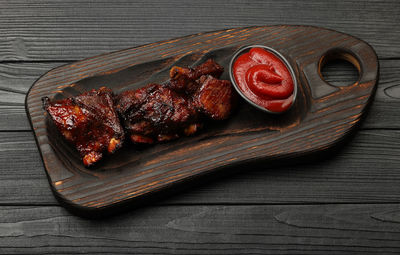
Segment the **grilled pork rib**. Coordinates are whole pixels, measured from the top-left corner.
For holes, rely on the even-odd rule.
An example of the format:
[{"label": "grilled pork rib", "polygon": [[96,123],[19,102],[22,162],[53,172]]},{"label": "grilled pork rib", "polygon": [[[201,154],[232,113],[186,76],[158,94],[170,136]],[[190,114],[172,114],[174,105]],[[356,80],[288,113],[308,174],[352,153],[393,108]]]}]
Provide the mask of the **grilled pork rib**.
[{"label": "grilled pork rib", "polygon": [[114,97],[110,88],[103,87],[98,90],[92,90],[75,97],[52,102],[47,97],[42,100],[45,109],[64,138],[75,146],[81,156],[85,166],[90,166],[97,162],[106,154],[111,154],[121,147],[126,133],[132,142],[138,144],[149,144],[171,140],[184,135],[188,136],[197,132],[202,126],[205,118],[220,120],[227,119],[232,109],[234,93],[230,82],[218,79],[223,71],[223,67],[210,59],[204,63],[194,68],[173,67],[170,71],[170,80],[164,84],[151,84],[139,89],[126,91]]},{"label": "grilled pork rib", "polygon": [[192,100],[184,95],[181,95],[165,86],[157,84],[150,84],[142,88],[135,90],[125,91],[116,97],[116,109],[122,118],[122,122],[132,141],[136,143],[152,143],[156,141],[167,141],[179,137],[188,128],[197,121],[198,115],[193,105]]},{"label": "grilled pork rib", "polygon": [[178,92],[182,92],[188,94],[192,94],[198,90],[199,84],[197,81],[201,76],[206,75],[210,75],[216,78],[220,77],[224,70],[222,66],[221,66],[212,59],[208,59],[207,61],[199,65],[194,68],[186,68],[175,66],[170,69],[170,82],[167,84],[170,88]]},{"label": "grilled pork rib", "polygon": [[194,103],[197,110],[201,112],[211,119],[218,120],[223,120],[227,118],[232,110],[234,98],[233,90],[232,89],[232,85],[229,81],[225,80],[221,80],[217,79],[210,75],[202,75],[198,82],[200,85],[196,92],[194,93],[193,98]]},{"label": "grilled pork rib", "polygon": [[116,109],[121,117],[123,125],[129,136],[132,142],[144,144],[166,141],[177,138],[183,135],[191,135],[198,131],[203,125],[203,120],[205,116],[215,120],[222,120],[227,118],[231,112],[232,106],[233,92],[231,82],[217,79],[223,71],[223,68],[211,59],[193,69],[189,68],[173,67],[170,72],[170,81],[163,85],[155,84],[150,84],[142,88],[134,90],[126,91],[117,96],[115,100]]},{"label": "grilled pork rib", "polygon": [[76,97],[64,99],[54,102],[50,102],[48,97],[43,98],[44,107],[60,132],[64,138],[75,146],[79,153],[85,166],[90,166],[98,161],[102,158],[104,153],[112,154],[121,147],[124,139],[124,132],[114,108],[112,91],[108,88],[103,87],[98,90],[92,90],[84,93]]}]

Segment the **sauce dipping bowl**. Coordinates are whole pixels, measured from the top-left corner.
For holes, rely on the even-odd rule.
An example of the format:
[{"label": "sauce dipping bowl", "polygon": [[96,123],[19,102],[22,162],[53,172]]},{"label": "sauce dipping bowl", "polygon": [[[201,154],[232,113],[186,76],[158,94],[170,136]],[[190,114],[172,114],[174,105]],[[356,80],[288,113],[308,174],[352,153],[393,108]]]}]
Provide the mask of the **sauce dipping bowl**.
[{"label": "sauce dipping bowl", "polygon": [[[248,45],[250,46],[245,46],[241,48],[234,53],[229,65],[229,75],[232,83],[234,87],[240,96],[250,104],[258,109],[268,113],[275,114],[281,114],[287,111],[294,105],[297,95],[298,85],[295,73],[292,67],[287,59],[280,53],[276,50],[270,47],[262,45]],[[253,48],[261,48],[271,53],[279,59],[285,65],[289,72],[291,76],[293,83],[293,91],[292,93],[293,97],[291,105],[283,111],[278,112],[270,110],[262,106],[255,102],[246,95],[241,89],[238,85],[234,75],[233,68],[234,64],[238,57],[245,53],[249,52]]]}]

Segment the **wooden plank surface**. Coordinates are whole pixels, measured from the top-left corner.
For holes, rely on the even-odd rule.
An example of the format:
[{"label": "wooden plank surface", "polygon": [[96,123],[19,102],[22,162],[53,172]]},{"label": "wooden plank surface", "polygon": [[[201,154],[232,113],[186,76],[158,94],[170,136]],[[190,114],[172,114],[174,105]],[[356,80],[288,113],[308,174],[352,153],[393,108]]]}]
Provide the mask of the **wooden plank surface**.
[{"label": "wooden plank surface", "polygon": [[[399,254],[400,210],[399,160],[400,98],[400,15],[400,2],[395,0],[381,1],[272,1],[182,1],[174,0],[166,2],[153,1],[47,1],[0,1],[0,250],[0,254],[120,253],[221,254]],[[327,159],[280,167],[264,165],[252,165],[236,174],[226,176],[206,184],[198,185],[158,202],[154,205],[129,212],[108,220],[92,221],[79,218],[59,207],[51,192],[32,136],[23,106],[24,95],[29,87],[39,76],[52,68],[71,61],[99,54],[194,33],[234,27],[272,24],[295,24],[314,25],[330,28],[356,36],[370,43],[377,52],[380,60],[380,81],[373,104],[361,128],[351,142]],[[332,69],[333,76],[346,77]]]},{"label": "wooden plank surface", "polygon": [[195,33],[238,27],[260,25],[288,24],[316,25],[351,34],[370,43],[376,50],[380,58],[400,57],[399,22],[400,3],[396,0],[388,1],[355,1],[351,0],[341,1],[258,1],[183,1],[178,0],[166,1],[137,1],[133,3],[129,1],[84,1],[22,1],[0,1],[2,7],[0,19],[0,33],[4,36],[0,37],[0,60],[74,60],[99,54]]},{"label": "wooden plank surface", "polygon": [[58,207],[0,207],[0,249],[6,254],[59,254],[63,253],[108,254],[125,254],[129,253],[144,254],[297,254],[398,254],[400,250],[400,229],[396,224],[400,224],[400,204],[378,204],[346,205],[338,204],[336,205],[286,205],[264,206],[260,205],[246,206],[155,206],[143,208],[108,220],[92,221],[76,217]]},{"label": "wooden plank surface", "polygon": [[[400,130],[366,130],[356,133],[354,138],[336,153],[324,160],[317,162],[313,159],[301,163],[289,164],[285,167],[262,165],[251,165],[251,169],[232,168],[233,175],[228,173],[214,181],[202,183],[159,202],[166,204],[244,204],[331,203],[338,203],[365,202],[369,203],[386,202],[400,202],[400,174],[399,170],[400,160]],[[3,194],[0,198],[0,204],[28,205],[33,204],[57,204],[49,188],[43,167],[32,134],[27,132],[0,132],[0,164],[3,168],[0,178],[0,184]],[[235,174],[236,169],[241,172]]]}]

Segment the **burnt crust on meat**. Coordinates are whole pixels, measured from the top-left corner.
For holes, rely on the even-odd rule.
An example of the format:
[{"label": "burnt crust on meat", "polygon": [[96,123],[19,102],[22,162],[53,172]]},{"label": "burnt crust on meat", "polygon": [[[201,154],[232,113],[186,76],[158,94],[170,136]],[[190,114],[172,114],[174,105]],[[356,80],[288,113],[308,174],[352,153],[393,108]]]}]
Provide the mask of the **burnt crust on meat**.
[{"label": "burnt crust on meat", "polygon": [[90,166],[97,162],[102,158],[104,153],[112,154],[122,146],[124,138],[124,131],[119,121],[118,116],[114,108],[113,97],[112,91],[108,88],[102,87],[98,90],[93,90],[85,92],[79,96],[51,102],[48,97],[43,98],[43,106],[64,138],[75,146],[80,155],[85,166]]},{"label": "burnt crust on meat", "polygon": [[223,120],[228,118],[232,110],[233,104],[234,94],[231,82],[226,80],[221,80],[217,79],[210,75],[205,75],[200,78],[199,82],[200,86],[196,92],[193,97],[194,102],[197,109],[208,117],[214,120]]},{"label": "burnt crust on meat", "polygon": [[205,62],[193,68],[172,67],[170,71],[170,80],[163,84],[152,83],[138,89],[125,91],[114,96],[110,88],[103,87],[86,92],[78,96],[52,102],[47,97],[43,98],[43,106],[61,134],[67,141],[74,145],[82,158],[84,165],[88,167],[96,163],[106,154],[112,154],[121,147],[126,137],[136,144],[150,144],[169,141],[182,136],[190,136],[202,129],[206,120],[223,120],[229,117],[235,100],[232,85],[229,81],[218,79],[223,71],[223,67],[210,58]]},{"label": "burnt crust on meat", "polygon": [[216,78],[220,77],[224,70],[224,68],[212,59],[208,59],[207,61],[193,68],[186,68],[175,66],[170,69],[170,80],[168,86],[172,89],[176,91],[181,92],[188,94],[193,94],[198,89],[199,85],[197,81],[201,76],[206,75],[210,75]]},{"label": "burnt crust on meat", "polygon": [[139,89],[126,91],[115,97],[115,103],[117,111],[122,120],[123,125],[132,142],[138,144],[151,144],[157,142],[162,142],[172,140],[184,135],[188,136],[198,132],[203,126],[203,122],[205,118],[210,118],[214,120],[222,120],[227,118],[231,112],[233,93],[231,82],[218,79],[223,71],[223,67],[217,64],[214,60],[210,59],[202,64],[193,68],[183,68],[175,66],[170,69],[170,81],[162,85],[158,84],[151,84]]},{"label": "burnt crust on meat", "polygon": [[116,105],[116,109],[122,119],[123,124],[130,136],[133,143],[151,143],[171,140],[179,137],[189,127],[198,120],[198,115],[192,101],[189,97],[180,94],[165,86],[157,84],[150,84],[142,88],[136,90],[126,91],[122,93],[115,98]]}]

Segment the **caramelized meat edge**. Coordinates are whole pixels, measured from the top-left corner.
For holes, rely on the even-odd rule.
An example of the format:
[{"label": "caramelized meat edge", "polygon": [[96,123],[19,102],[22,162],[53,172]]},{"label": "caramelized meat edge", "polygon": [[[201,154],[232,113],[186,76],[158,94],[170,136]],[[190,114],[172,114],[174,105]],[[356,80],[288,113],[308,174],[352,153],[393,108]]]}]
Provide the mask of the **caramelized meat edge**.
[{"label": "caramelized meat edge", "polygon": [[122,146],[124,138],[124,132],[114,108],[112,91],[109,88],[103,87],[98,90],[92,90],[84,93],[76,97],[69,98],[53,102],[50,102],[49,98],[43,98],[44,108],[47,112],[64,138],[75,146],[80,155],[85,166],[90,166],[102,159],[104,153],[111,154]]},{"label": "caramelized meat edge", "polygon": [[43,99],[43,106],[64,138],[75,146],[80,155],[85,166],[90,166],[102,159],[104,154],[112,154],[121,147],[126,136],[135,144],[149,144],[168,141],[183,136],[193,135],[203,127],[205,119],[220,120],[228,118],[233,108],[234,98],[233,88],[229,81],[218,79],[223,71],[223,67],[210,58],[204,63],[193,68],[172,67],[170,71],[170,80],[164,84],[150,84],[138,89],[125,91],[118,95],[114,96],[111,89],[104,87],[86,92],[78,96],[52,102],[47,97]]},{"label": "caramelized meat edge", "polygon": [[150,84],[142,88],[123,92],[115,98],[116,109],[120,116],[124,127],[132,142],[140,144],[147,144],[172,140],[184,135],[192,135],[202,128],[205,117],[217,120],[222,120],[227,118],[232,110],[233,94],[232,86],[229,81],[216,79],[223,73],[223,68],[213,60],[209,59],[204,63],[194,68],[184,68],[173,66],[170,71],[170,81],[163,85],[155,84]]}]

